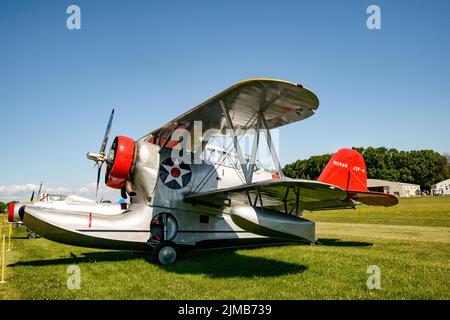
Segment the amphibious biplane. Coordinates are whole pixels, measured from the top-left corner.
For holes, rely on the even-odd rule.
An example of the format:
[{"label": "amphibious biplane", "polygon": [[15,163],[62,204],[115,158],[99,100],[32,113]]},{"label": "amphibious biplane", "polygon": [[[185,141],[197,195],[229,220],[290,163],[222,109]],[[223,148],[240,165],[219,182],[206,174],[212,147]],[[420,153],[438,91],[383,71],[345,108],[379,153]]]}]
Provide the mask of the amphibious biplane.
[{"label": "amphibious biplane", "polygon": [[[313,115],[319,104],[317,96],[302,85],[273,79],[250,79],[236,84],[136,141],[124,136],[115,137],[108,155],[106,149],[114,111],[111,115],[100,152],[86,155],[98,165],[98,183],[103,162],[107,165],[105,180],[107,186],[121,190],[122,197],[130,197],[130,207],[121,214],[107,216],[82,212],[74,212],[25,206],[24,222],[31,229],[43,237],[67,244],[108,249],[151,250],[153,262],[164,264],[173,263],[179,255],[180,248],[190,248],[212,242],[220,245],[252,239],[274,239],[316,242],[315,223],[302,218],[302,211],[351,208],[358,204],[389,206],[397,204],[397,198],[389,194],[369,192],[366,186],[366,168],[362,156],[355,150],[341,149],[334,155],[317,181],[286,178],[282,171],[270,130],[288,124],[305,119]],[[256,159],[261,140],[260,135],[264,136],[276,172],[264,170],[257,165]],[[213,136],[229,138],[233,151],[208,147]],[[253,139],[250,156],[243,154],[239,139],[253,129]],[[201,122],[201,129],[196,128],[195,122]],[[200,138],[192,139],[195,130]]]}]

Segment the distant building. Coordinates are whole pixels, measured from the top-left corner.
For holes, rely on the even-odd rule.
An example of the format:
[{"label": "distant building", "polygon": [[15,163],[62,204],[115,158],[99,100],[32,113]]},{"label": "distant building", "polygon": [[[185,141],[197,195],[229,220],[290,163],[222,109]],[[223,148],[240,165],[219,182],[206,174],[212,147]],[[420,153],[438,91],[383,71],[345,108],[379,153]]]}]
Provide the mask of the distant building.
[{"label": "distant building", "polygon": [[450,195],[450,179],[448,179],[437,183],[431,187],[431,194],[436,195]]},{"label": "distant building", "polygon": [[410,196],[420,195],[420,185],[398,182],[389,181],[376,179],[367,179],[367,184],[369,191],[389,193],[400,197],[412,197]]}]

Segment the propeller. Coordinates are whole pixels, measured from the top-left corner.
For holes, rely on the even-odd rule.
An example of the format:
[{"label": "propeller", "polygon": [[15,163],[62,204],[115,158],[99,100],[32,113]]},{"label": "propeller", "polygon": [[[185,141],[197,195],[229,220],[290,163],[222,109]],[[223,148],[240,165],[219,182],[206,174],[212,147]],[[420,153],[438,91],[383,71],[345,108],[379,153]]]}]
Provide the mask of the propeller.
[{"label": "propeller", "polygon": [[101,173],[102,167],[104,162],[108,160],[108,158],[105,152],[106,150],[108,140],[110,135],[115,109],[113,108],[111,113],[105,133],[100,150],[98,153],[91,152],[87,153],[87,158],[90,160],[95,161],[94,169],[97,165],[98,167],[97,176],[96,193],[96,197],[98,196],[98,192]]}]

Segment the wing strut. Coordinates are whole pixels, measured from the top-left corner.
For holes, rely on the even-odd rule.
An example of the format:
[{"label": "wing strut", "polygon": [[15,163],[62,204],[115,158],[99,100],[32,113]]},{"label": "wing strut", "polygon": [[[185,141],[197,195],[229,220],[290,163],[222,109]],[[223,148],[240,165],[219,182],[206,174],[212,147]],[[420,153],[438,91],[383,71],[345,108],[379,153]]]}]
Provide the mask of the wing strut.
[{"label": "wing strut", "polygon": [[264,130],[271,155],[273,161],[279,176],[282,180],[284,176],[279,159],[278,158],[272,138],[263,112],[258,112],[257,119],[255,136],[253,142],[251,158],[249,163],[245,161],[239,143],[233,123],[230,116],[229,111],[223,100],[219,100],[220,104],[226,120],[228,126],[231,130],[231,133],[234,145],[240,164],[245,176],[246,184],[248,184],[252,182],[254,167],[256,159],[256,154],[258,149],[259,143],[259,132],[262,126]]},{"label": "wing strut", "polygon": [[234,146],[242,169],[245,177],[246,183],[248,184],[250,183],[249,178],[248,169],[246,165],[246,162],[242,154],[237,137],[228,109],[224,103],[223,100],[219,100],[220,104],[226,120],[228,126],[231,130],[231,134],[233,139]]},{"label": "wing strut", "polygon": [[259,114],[261,121],[261,123],[265,133],[268,146],[274,163],[278,172],[280,179],[284,179],[284,175],[277,155],[276,152],[270,132],[267,125],[266,120],[263,113]]},{"label": "wing strut", "polygon": [[252,182],[253,175],[256,162],[256,158],[257,152],[259,145],[259,139],[261,123],[261,119],[259,115],[257,117],[257,121],[255,130],[255,134],[253,142],[252,151],[250,161],[248,175],[248,179],[246,176],[246,180]]}]

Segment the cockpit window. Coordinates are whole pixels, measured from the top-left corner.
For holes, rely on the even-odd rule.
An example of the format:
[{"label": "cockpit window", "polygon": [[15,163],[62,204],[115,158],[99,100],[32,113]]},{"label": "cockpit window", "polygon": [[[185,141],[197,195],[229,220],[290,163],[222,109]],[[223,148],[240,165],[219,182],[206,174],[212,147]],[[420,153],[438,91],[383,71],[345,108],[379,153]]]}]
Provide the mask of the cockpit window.
[{"label": "cockpit window", "polygon": [[67,197],[66,195],[54,195],[51,194],[47,195],[48,200],[51,201],[65,201]]}]

